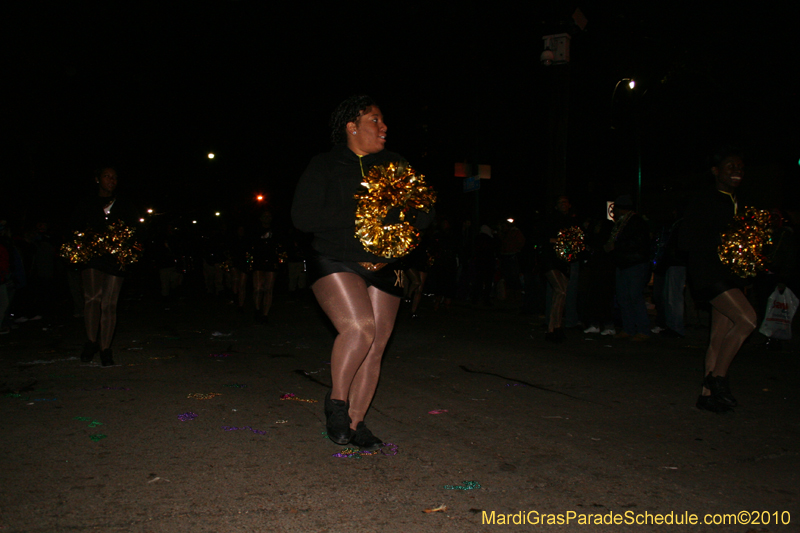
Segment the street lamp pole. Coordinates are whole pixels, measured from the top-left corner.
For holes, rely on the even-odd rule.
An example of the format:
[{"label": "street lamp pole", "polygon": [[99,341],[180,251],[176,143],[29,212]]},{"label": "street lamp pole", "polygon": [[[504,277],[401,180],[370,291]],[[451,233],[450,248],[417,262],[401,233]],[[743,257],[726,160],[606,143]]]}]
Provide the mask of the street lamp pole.
[{"label": "street lamp pole", "polygon": [[[638,212],[641,207],[642,175],[641,150],[641,143],[640,134],[638,130],[638,120],[635,120],[634,128],[634,132],[637,160],[637,191],[636,208]],[[614,118],[614,101],[618,88],[623,82],[627,82],[629,90],[635,89],[636,83],[634,79],[630,78],[621,78],[615,85],[611,99],[611,129],[615,131]]]}]

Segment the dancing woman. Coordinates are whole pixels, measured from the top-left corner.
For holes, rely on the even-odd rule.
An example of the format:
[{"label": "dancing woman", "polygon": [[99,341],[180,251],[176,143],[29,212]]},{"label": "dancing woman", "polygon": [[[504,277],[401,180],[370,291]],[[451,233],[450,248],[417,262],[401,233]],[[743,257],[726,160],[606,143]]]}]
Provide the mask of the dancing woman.
[{"label": "dancing woman", "polygon": [[696,404],[697,408],[718,413],[729,411],[738,404],[730,391],[727,374],[730,366],[743,343],[756,327],[756,314],[742,291],[742,279],[735,275],[728,266],[722,263],[718,255],[717,248],[721,243],[721,234],[732,220],[740,207],[736,193],[744,175],[744,164],[738,152],[730,148],[717,153],[712,162],[711,171],[715,181],[715,187],[700,197],[688,208],[679,245],[687,254],[687,269],[689,280],[696,297],[709,301],[711,308],[711,332],[705,360],[705,369],[702,392]]},{"label": "dancing woman", "polygon": [[560,343],[566,339],[563,327],[563,321],[566,304],[566,293],[569,280],[570,267],[568,262],[558,256],[555,250],[555,246],[559,232],[575,225],[574,216],[570,213],[571,205],[567,196],[558,196],[554,211],[550,213],[545,223],[545,235],[546,241],[541,248],[540,262],[542,271],[552,290],[552,297],[547,331],[545,339],[550,342]]},{"label": "dancing woman", "polygon": [[[312,244],[316,256],[309,261],[310,286],[319,304],[338,332],[331,356],[332,388],[325,401],[328,437],[337,444],[353,444],[363,448],[375,447],[382,442],[366,426],[363,421],[375,393],[379,378],[382,356],[392,331],[403,292],[402,271],[392,268],[393,261],[366,251],[356,234],[356,194],[365,190],[362,183],[373,166],[404,162],[400,155],[384,150],[387,128],[380,109],[368,96],[353,96],[341,103],[331,117],[332,140],[335,144],[331,151],[315,156],[298,182],[292,209],[293,222],[298,229],[315,234]],[[415,218],[414,226],[421,229],[428,225],[433,215],[432,208],[429,213],[418,211],[406,215]]]},{"label": "dancing woman", "polygon": [[[81,362],[87,363],[91,362],[95,354],[99,352],[102,366],[114,366],[111,347],[116,323],[116,308],[124,277],[124,273],[115,259],[110,253],[92,259],[87,263],[81,265],[81,277],[84,295],[84,317],[87,339],[81,357]],[[73,221],[73,226],[76,230],[103,233],[110,224],[118,221],[129,222],[130,212],[122,201],[118,201],[116,193],[118,178],[116,170],[111,167],[103,167],[96,174],[97,194],[86,200],[77,212]]]},{"label": "dancing woman", "polygon": [[268,315],[271,308],[277,271],[279,266],[279,255],[278,244],[272,226],[273,217],[271,211],[267,210],[262,212],[259,218],[260,227],[258,231],[258,236],[252,248],[253,264],[253,285],[256,322],[266,324]]}]

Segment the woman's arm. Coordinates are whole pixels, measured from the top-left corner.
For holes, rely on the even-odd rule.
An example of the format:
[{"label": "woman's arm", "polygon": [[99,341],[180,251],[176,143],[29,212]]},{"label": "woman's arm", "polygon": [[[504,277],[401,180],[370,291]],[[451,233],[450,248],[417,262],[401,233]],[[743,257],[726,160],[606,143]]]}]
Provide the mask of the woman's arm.
[{"label": "woman's arm", "polygon": [[344,229],[355,225],[355,214],[354,209],[348,207],[349,202],[343,197],[344,193],[333,175],[332,168],[322,160],[322,156],[317,156],[311,162],[301,177],[296,188],[292,208],[292,220],[296,228],[302,231],[313,233],[328,230]]}]

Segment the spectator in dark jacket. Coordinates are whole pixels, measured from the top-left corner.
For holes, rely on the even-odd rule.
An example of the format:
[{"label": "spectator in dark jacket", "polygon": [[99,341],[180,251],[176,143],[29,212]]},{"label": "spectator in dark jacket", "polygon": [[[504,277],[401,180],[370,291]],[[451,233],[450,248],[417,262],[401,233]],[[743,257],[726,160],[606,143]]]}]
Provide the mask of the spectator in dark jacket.
[{"label": "spectator in dark jacket", "polygon": [[604,249],[611,254],[616,267],[616,294],[622,317],[623,331],[616,334],[614,338],[629,338],[633,341],[645,341],[650,338],[649,320],[644,295],[644,290],[650,278],[650,239],[649,230],[644,219],[635,212],[632,200],[628,194],[617,198],[613,208],[615,223],[611,236]]}]

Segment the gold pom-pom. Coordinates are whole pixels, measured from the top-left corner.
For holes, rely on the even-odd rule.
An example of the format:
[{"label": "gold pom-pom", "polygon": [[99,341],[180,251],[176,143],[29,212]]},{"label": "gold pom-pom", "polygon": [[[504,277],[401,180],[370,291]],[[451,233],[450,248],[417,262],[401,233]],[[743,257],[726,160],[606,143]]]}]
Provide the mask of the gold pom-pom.
[{"label": "gold pom-pom", "polygon": [[583,230],[577,225],[572,227],[563,229],[559,231],[556,241],[554,245],[554,249],[560,258],[567,262],[572,262],[576,260],[579,253],[585,250],[585,246],[584,242],[585,238]]},{"label": "gold pom-pom", "polygon": [[[415,174],[410,165],[391,163],[385,166],[372,167],[362,184],[368,191],[354,196],[358,202],[356,210],[356,236],[361,242],[365,250],[378,256],[386,258],[397,258],[405,256],[419,244],[419,233],[406,218],[410,211],[415,210],[429,212],[436,200],[436,192],[424,182],[424,176]],[[394,208],[400,208],[399,221],[392,224],[384,224],[385,217]]]},{"label": "gold pom-pom", "polygon": [[62,245],[60,249],[60,255],[73,263],[87,263],[89,260],[97,255],[96,242],[91,235],[77,230],[74,234],[74,238],[71,242],[67,242]]},{"label": "gold pom-pom", "polygon": [[138,261],[141,255],[142,245],[133,238],[135,228],[128,226],[123,221],[117,221],[107,227],[106,231],[102,233],[75,231],[73,240],[62,245],[60,249],[61,255],[73,263],[86,263],[95,258],[110,254],[114,257],[121,271],[127,266]]},{"label": "gold pom-pom", "polygon": [[731,269],[733,273],[742,278],[753,277],[765,269],[765,257],[762,249],[771,242],[770,213],[765,210],[757,210],[749,206],[741,213],[736,215],[726,231],[721,234],[722,243],[718,247],[718,255],[723,264],[727,264]]}]

